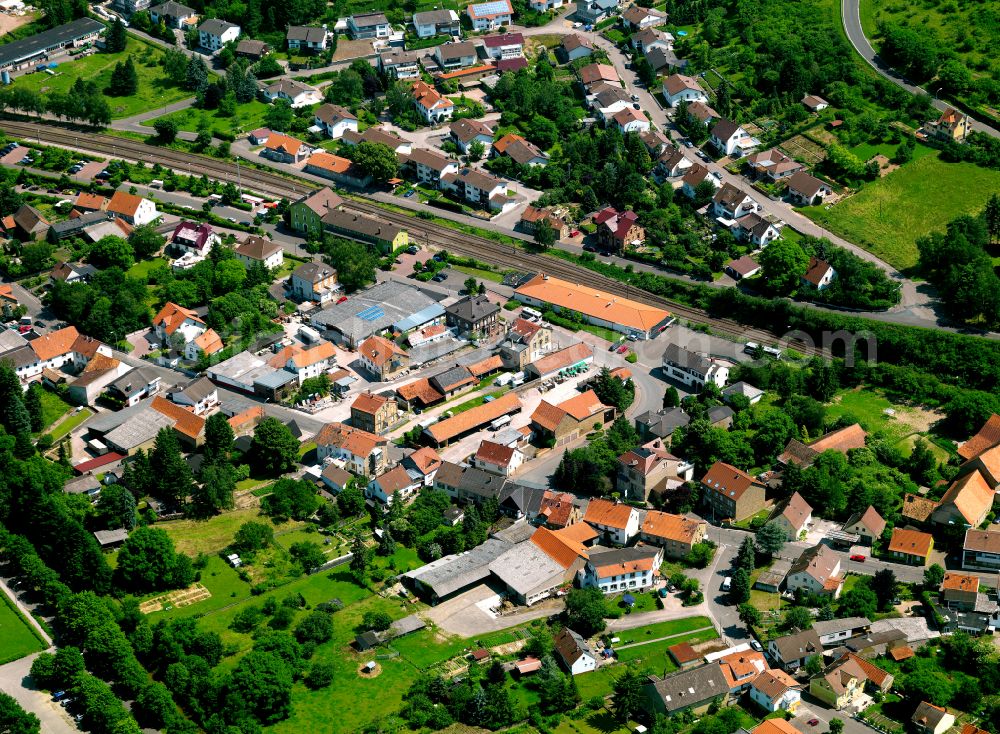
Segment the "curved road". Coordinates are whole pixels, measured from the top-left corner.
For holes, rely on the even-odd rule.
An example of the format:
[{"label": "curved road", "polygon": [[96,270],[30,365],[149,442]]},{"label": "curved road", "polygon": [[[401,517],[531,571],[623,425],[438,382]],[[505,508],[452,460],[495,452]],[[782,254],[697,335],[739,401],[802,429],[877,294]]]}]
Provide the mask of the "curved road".
[{"label": "curved road", "polygon": [[[925,89],[911,83],[894,69],[883,62],[863,31],[860,16],[860,0],[841,0],[841,14],[845,32],[854,49],[881,75],[912,94],[929,94]],[[970,128],[987,134],[1000,139],[1000,130],[970,117]],[[932,104],[937,109],[943,111],[953,106],[939,99],[935,95]]]}]

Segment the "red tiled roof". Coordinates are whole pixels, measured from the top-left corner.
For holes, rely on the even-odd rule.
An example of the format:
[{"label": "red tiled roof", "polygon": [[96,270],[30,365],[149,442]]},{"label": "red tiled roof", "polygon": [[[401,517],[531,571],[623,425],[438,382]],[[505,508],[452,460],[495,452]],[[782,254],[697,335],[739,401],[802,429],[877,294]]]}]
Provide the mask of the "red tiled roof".
[{"label": "red tiled roof", "polygon": [[625,529],[634,511],[632,507],[626,504],[612,502],[604,499],[596,498],[590,501],[583,520],[597,525],[619,529]]}]

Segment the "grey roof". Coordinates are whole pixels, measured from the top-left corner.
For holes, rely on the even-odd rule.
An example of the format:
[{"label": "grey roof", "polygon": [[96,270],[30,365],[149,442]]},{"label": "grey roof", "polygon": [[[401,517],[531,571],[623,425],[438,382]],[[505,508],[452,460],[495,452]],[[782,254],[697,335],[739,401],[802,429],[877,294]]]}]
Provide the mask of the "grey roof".
[{"label": "grey roof", "polygon": [[519,595],[528,596],[537,590],[550,587],[560,582],[566,570],[534,543],[528,541],[517,544],[491,563],[489,570]]},{"label": "grey roof", "polygon": [[691,352],[675,343],[668,344],[663,356],[663,361],[669,361],[679,366],[683,369],[696,371],[702,374],[707,374],[713,362],[700,353]]},{"label": "grey roof", "polygon": [[81,216],[54,223],[51,226],[51,230],[52,236],[59,239],[70,236],[91,225],[110,219],[113,216],[104,211],[84,212]]},{"label": "grey roof", "polygon": [[393,622],[390,629],[396,637],[412,633],[420,630],[426,627],[426,623],[415,614],[412,614],[408,616]]},{"label": "grey roof", "polygon": [[362,28],[389,24],[385,15],[381,13],[363,13],[351,15],[351,18],[357,28]]},{"label": "grey roof", "polygon": [[3,359],[12,363],[15,369],[33,364],[39,361],[38,356],[30,346],[26,344],[7,352],[3,355]]},{"label": "grey roof", "polygon": [[435,476],[435,484],[442,484],[456,488],[462,492],[472,494],[484,498],[499,497],[505,481],[503,477],[483,471],[477,468],[460,465],[448,461],[444,461]]},{"label": "grey roof", "polygon": [[530,539],[538,528],[524,521],[520,521],[514,523],[507,527],[492,534],[496,538],[512,543],[522,543]]},{"label": "grey roof", "polygon": [[569,668],[578,660],[585,655],[589,656],[594,659],[597,657],[591,646],[580,634],[567,627],[554,639],[554,646],[555,650],[565,662]]},{"label": "grey roof", "polygon": [[93,474],[87,474],[68,481],[63,486],[63,492],[70,494],[93,494],[101,489],[101,484]]},{"label": "grey roof", "polygon": [[[109,387],[113,388],[118,392],[128,397],[142,390],[160,375],[149,367],[142,366],[132,370],[110,383]],[[93,426],[93,422],[89,425]]]},{"label": "grey roof", "polygon": [[165,15],[173,17],[189,17],[196,14],[194,10],[173,0],[168,1],[150,8],[150,12],[159,15]]},{"label": "grey roof", "polygon": [[125,450],[131,450],[155,438],[161,428],[171,427],[176,423],[173,419],[151,408],[144,407],[144,409],[117,427],[105,434],[105,441]]},{"label": "grey roof", "polygon": [[461,41],[457,42],[450,42],[437,46],[441,60],[448,61],[470,56],[474,57],[477,55],[475,45],[470,41]]},{"label": "grey roof", "polygon": [[617,548],[600,551],[591,551],[588,564],[596,568],[613,565],[618,565],[654,557],[660,552],[660,548],[655,546],[635,546],[623,548]]},{"label": "grey roof", "polygon": [[814,622],[813,628],[821,637],[826,635],[833,634],[840,632],[863,628],[870,626],[871,622],[867,617],[849,617],[848,618],[836,619]]},{"label": "grey roof", "polygon": [[449,10],[445,9],[438,9],[429,11],[417,12],[413,14],[413,21],[415,25],[446,24],[455,22]]},{"label": "grey roof", "polygon": [[242,378],[263,366],[268,366],[265,361],[248,351],[243,351],[224,361],[210,367],[207,371],[209,376],[216,375],[224,376],[234,380]]},{"label": "grey roof", "polygon": [[[365,290],[354,293],[348,300],[322,310],[312,317],[312,325],[327,329],[335,330],[354,341],[358,341],[387,328],[394,323],[419,312],[437,301],[425,292],[412,286],[394,281],[385,281]],[[365,318],[358,317],[364,312]]]},{"label": "grey roof", "polygon": [[502,489],[499,499],[501,505],[513,507],[522,514],[527,514],[537,511],[540,506],[545,490],[537,487],[530,487],[512,482],[508,482]]},{"label": "grey roof", "polygon": [[650,433],[659,437],[664,438],[671,436],[676,428],[686,426],[690,421],[690,417],[679,407],[653,412],[649,411],[636,417],[636,424],[645,426]]},{"label": "grey roof", "polygon": [[10,329],[0,329],[0,354],[4,354],[18,348],[27,346],[28,343],[26,339],[15,331]]},{"label": "grey roof", "polygon": [[[148,409],[154,398],[147,397],[132,406],[126,407],[118,411],[103,411],[97,413],[89,419],[86,425],[89,431],[96,434],[105,434],[120,426],[133,417]],[[134,370],[123,377],[133,374],[137,371]]]},{"label": "grey roof", "polygon": [[724,118],[720,118],[712,129],[712,136],[724,142],[733,136],[740,128],[739,124]]},{"label": "grey roof", "polygon": [[94,532],[95,537],[102,546],[117,543],[124,542],[128,537],[128,531],[124,528],[112,530],[103,530]]},{"label": "grey roof", "polygon": [[499,305],[490,301],[486,295],[468,295],[451,305],[445,309],[448,314],[467,322],[474,323],[500,311]]},{"label": "grey roof", "polygon": [[718,406],[714,406],[708,410],[708,419],[710,423],[716,423],[728,419],[734,415],[733,409],[726,405],[722,405]]},{"label": "grey roof", "polygon": [[729,693],[729,686],[719,664],[709,664],[679,672],[662,678],[650,676],[648,680],[662,700],[664,708],[669,712],[682,710]]},{"label": "grey roof", "polygon": [[472,376],[470,370],[465,365],[457,365],[434,375],[430,380],[435,387],[441,392],[446,392],[451,388],[462,383],[467,383]]},{"label": "grey roof", "polygon": [[401,332],[407,332],[445,314],[445,309],[438,303],[431,303],[431,304],[417,312],[393,324],[394,329]]},{"label": "grey roof", "polygon": [[907,642],[912,643],[934,638],[940,636],[939,632],[930,630],[926,617],[907,617],[903,618],[878,620],[872,623],[871,628],[872,635],[892,632],[905,634]]},{"label": "grey roof", "polygon": [[489,565],[511,547],[511,543],[495,538],[489,538],[481,545],[462,554],[446,556],[405,574],[404,577],[417,581],[424,586],[431,589],[438,597],[443,597],[488,577],[490,573]]},{"label": "grey roof", "polygon": [[916,708],[911,720],[915,724],[919,724],[926,727],[930,730],[934,730],[948,714],[948,711],[935,706],[925,701],[921,701]]},{"label": "grey roof", "polygon": [[722,390],[722,394],[726,396],[742,395],[751,400],[763,395],[764,391],[744,381],[739,381],[728,386]]},{"label": "grey roof", "polygon": [[178,393],[182,394],[189,400],[195,403],[199,402],[218,390],[216,386],[211,380],[206,377],[200,377],[193,380],[179,390],[172,391],[174,394]]},{"label": "grey roof", "polygon": [[320,43],[325,40],[327,33],[326,29],[321,27],[293,26],[289,26],[286,35],[287,40],[295,40],[314,43]]},{"label": "grey roof", "polygon": [[811,656],[815,654],[822,654],[823,650],[818,634],[813,628],[774,639],[772,642],[776,647],[781,660],[787,662]]},{"label": "grey roof", "polygon": [[296,374],[283,368],[260,376],[254,379],[253,384],[272,389],[280,388],[298,378]]},{"label": "grey roof", "polygon": [[103,31],[105,26],[92,18],[84,17],[28,37],[5,44],[0,47],[0,66],[5,66],[31,58],[50,49],[85,37]]},{"label": "grey roof", "polygon": [[204,32],[211,35],[219,36],[227,30],[240,27],[238,25],[219,19],[208,19],[201,24],[198,28],[199,32]]}]

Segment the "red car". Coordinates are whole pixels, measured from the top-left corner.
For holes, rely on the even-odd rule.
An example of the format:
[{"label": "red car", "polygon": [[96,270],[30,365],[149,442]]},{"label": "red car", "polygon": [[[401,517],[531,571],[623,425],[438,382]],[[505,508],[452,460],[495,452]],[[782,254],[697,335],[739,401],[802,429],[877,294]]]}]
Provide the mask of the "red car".
[{"label": "red car", "polygon": [[861,562],[865,562],[866,556],[859,554],[855,554],[850,556],[850,561]]},{"label": "red car", "polygon": [[616,351],[620,354],[624,354],[628,352],[629,351],[629,347],[627,345],[623,344]]},{"label": "red car", "polygon": [[338,299],[337,304],[339,304],[345,302],[349,298],[346,296],[342,296]]},{"label": "red car", "polygon": [[809,719],[808,723],[810,726],[814,726],[818,725],[819,721],[818,719],[814,718],[810,720]]}]

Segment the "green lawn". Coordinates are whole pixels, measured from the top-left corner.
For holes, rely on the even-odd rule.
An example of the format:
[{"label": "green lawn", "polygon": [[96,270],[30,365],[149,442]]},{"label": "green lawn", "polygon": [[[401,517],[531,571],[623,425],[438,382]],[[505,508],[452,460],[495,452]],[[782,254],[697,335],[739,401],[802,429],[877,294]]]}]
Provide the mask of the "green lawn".
[{"label": "green lawn", "polygon": [[421,670],[425,670],[452,658],[458,655],[471,646],[470,640],[452,636],[446,636],[431,629],[427,628],[416,633],[398,639],[391,643],[391,647],[401,653],[402,657]]},{"label": "green lawn", "polygon": [[[211,597],[183,607],[175,607],[168,611],[153,614],[154,623],[161,616],[169,618],[181,618],[211,614],[231,604],[251,598],[250,585],[239,578],[237,572],[217,554],[209,555],[206,565],[200,572],[200,582],[211,592]],[[149,596],[151,598],[161,595],[157,593]]]},{"label": "green lawn", "polygon": [[[846,415],[852,416],[857,420],[869,431],[881,431],[898,440],[917,432],[924,427],[928,419],[919,408],[898,405],[891,402],[880,393],[870,389],[852,389],[839,394],[827,409],[827,419],[835,420]],[[891,415],[884,411],[891,410]]]},{"label": "green lawn", "polygon": [[687,618],[662,622],[619,632],[614,635],[620,639],[619,646],[647,640],[651,640],[691,631],[706,627],[711,627],[713,623],[705,616],[694,616]]},{"label": "green lawn", "polygon": [[67,435],[74,430],[94,414],[91,409],[85,407],[79,412],[71,415],[67,417],[53,429],[50,433],[55,441],[57,441]]},{"label": "green lawn", "polygon": [[128,276],[139,279],[143,279],[147,278],[152,270],[159,266],[165,266],[169,265],[168,259],[164,257],[156,257],[151,259],[138,261],[126,272]]},{"label": "green lawn", "polygon": [[39,638],[36,632],[16,609],[5,593],[0,593],[3,598],[3,602],[0,606],[0,665],[15,660],[46,648]]},{"label": "green lawn", "polygon": [[[208,124],[212,130],[224,133],[236,133],[242,131],[248,132],[264,126],[264,118],[269,106],[257,100],[237,106],[235,117],[225,117],[220,115],[218,110],[206,110],[191,108],[171,113],[156,119],[168,119],[177,123],[179,129],[183,131],[196,132],[203,122]],[[151,127],[155,121],[151,120],[145,124]]]},{"label": "green lawn", "polygon": [[59,419],[71,410],[72,406],[55,393],[43,388],[39,389],[37,388],[40,394],[42,410],[43,429],[43,433]]},{"label": "green lawn", "polygon": [[946,223],[962,214],[976,213],[981,210],[990,194],[1000,189],[1000,171],[982,168],[970,163],[945,163],[935,153],[913,161],[879,180],[868,184],[858,193],[826,210],[821,206],[802,209],[803,213],[833,232],[879,256],[897,268],[910,268],[917,264],[916,240],[932,231],[943,230]]},{"label": "green lawn", "polygon": [[114,66],[131,55],[138,75],[138,94],[127,97],[107,97],[114,118],[129,117],[167,105],[192,96],[190,92],[170,82],[164,74],[160,62],[165,53],[159,48],[130,36],[127,49],[123,52],[114,54],[98,53],[77,60],[60,63],[54,76],[44,73],[34,73],[15,78],[14,85],[40,93],[56,92],[69,93],[77,77],[93,82],[102,90],[108,87]]},{"label": "green lawn", "polygon": [[485,280],[497,283],[503,283],[503,274],[487,270],[461,265],[451,265],[450,268],[481,280]]},{"label": "green lawn", "polygon": [[242,524],[249,521],[263,523],[282,530],[298,527],[301,523],[291,521],[276,527],[268,517],[259,514],[258,508],[248,508],[227,512],[205,520],[191,520],[187,519],[158,523],[158,527],[166,531],[172,538],[178,551],[191,555],[199,553],[214,553],[226,547],[231,541],[235,533]]},{"label": "green lawn", "polygon": [[668,669],[672,670],[676,668],[667,651],[669,647],[683,642],[696,643],[716,639],[718,635],[714,628],[678,636],[668,639],[616,650],[618,661],[622,663],[638,660],[644,665],[659,672]]}]

